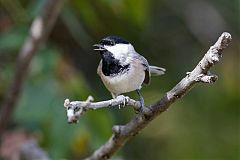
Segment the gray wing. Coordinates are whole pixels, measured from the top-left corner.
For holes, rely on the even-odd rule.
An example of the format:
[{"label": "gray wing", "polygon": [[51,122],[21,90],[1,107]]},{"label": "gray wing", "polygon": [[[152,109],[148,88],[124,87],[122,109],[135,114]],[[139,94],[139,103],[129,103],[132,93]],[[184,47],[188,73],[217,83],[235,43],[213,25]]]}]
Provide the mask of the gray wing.
[{"label": "gray wing", "polygon": [[150,70],[148,62],[144,57],[137,53],[135,57],[137,59],[139,59],[144,67],[145,74],[145,78],[143,82],[146,84],[149,84],[150,82]]}]

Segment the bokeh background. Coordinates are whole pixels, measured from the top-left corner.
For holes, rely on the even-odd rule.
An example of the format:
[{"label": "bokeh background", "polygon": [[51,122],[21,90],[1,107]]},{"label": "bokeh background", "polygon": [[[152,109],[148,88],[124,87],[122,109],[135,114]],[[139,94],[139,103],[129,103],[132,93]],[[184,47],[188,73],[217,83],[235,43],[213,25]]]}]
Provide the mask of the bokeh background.
[{"label": "bokeh background", "polygon": [[[125,159],[154,160],[159,159],[196,160],[223,160],[240,159],[240,114],[239,109],[240,105],[239,84],[240,76],[239,58],[240,35],[239,14],[240,0],[233,0],[147,0],[73,0],[66,1],[59,17],[46,43],[38,52],[32,61],[29,74],[9,128],[7,132],[18,133],[20,129],[35,137],[41,146],[49,155],[53,159],[81,159],[89,155],[109,138],[111,134],[111,127],[115,124],[125,124],[136,114],[130,106],[119,110],[117,107],[91,111],[84,115],[76,125],[67,124],[66,114],[63,104],[64,99],[69,98],[73,100],[84,100],[90,95],[94,96],[96,101],[112,98],[95,72],[100,59],[99,55],[92,50],[92,45],[104,37],[110,35],[118,35],[130,41],[138,52],[145,56],[151,64],[164,67],[168,70],[163,77],[153,77],[151,85],[142,87],[142,93],[147,104],[153,103],[185,76],[186,72],[191,71],[208,49],[224,31],[231,32],[234,41],[224,52],[223,59],[211,71],[219,76],[219,80],[212,85],[206,84],[198,84],[182,99],[173,104],[168,111],[163,113],[139,134],[128,142],[112,159]],[[43,5],[44,0],[0,0],[0,101],[2,101],[14,74],[16,57],[28,34],[31,23]],[[137,98],[136,93],[128,93],[130,97]]]}]

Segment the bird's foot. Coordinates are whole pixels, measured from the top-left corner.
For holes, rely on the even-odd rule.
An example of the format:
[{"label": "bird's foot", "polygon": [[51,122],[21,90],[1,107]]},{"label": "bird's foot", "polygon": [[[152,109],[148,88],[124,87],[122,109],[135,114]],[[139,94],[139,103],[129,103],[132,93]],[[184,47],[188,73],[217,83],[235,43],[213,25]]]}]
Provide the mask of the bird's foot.
[{"label": "bird's foot", "polygon": [[144,100],[145,99],[141,98],[137,101],[140,105],[139,107],[134,109],[136,114],[140,114],[138,113],[143,114],[144,112],[144,107],[145,109]]},{"label": "bird's foot", "polygon": [[138,96],[139,94],[140,100],[139,98],[140,106],[140,107],[137,111],[137,113],[143,114],[145,105],[144,104],[144,99],[140,93],[140,92],[139,88],[137,91],[136,89]]},{"label": "bird's foot", "polygon": [[117,100],[121,102],[118,106],[119,110],[120,109],[126,106],[126,104],[128,100],[126,99],[129,98],[124,96],[124,95],[120,95],[116,97]]},{"label": "bird's foot", "polygon": [[121,103],[121,104],[118,105],[119,110],[120,109],[125,107],[125,105]]},{"label": "bird's foot", "polygon": [[141,96],[140,99],[141,100],[139,100],[141,105],[139,109],[140,114],[142,114],[145,106],[144,104],[144,100]]}]

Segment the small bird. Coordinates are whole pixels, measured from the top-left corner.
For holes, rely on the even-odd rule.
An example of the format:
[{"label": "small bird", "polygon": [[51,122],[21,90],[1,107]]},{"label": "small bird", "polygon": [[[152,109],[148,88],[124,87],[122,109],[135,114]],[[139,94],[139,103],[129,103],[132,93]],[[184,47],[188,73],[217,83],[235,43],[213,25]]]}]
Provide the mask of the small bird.
[{"label": "small bird", "polygon": [[101,56],[101,60],[97,68],[97,72],[104,84],[106,88],[110,91],[113,98],[115,98],[121,94],[127,92],[136,91],[140,99],[141,106],[140,111],[142,111],[144,104],[144,100],[140,92],[141,87],[143,83],[148,84],[150,83],[150,79],[151,75],[163,75],[167,71],[163,68],[155,66],[150,66],[145,58],[136,52],[132,44],[120,37],[116,36],[109,36],[102,39],[99,43],[94,45],[94,50],[99,52]]}]

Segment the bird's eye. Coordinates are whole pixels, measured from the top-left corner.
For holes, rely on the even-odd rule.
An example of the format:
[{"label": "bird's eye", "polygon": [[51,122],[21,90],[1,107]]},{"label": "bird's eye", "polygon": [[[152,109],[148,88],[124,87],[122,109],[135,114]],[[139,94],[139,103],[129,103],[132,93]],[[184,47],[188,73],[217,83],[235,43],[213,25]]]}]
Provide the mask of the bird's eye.
[{"label": "bird's eye", "polygon": [[114,42],[112,41],[105,41],[105,45],[112,46],[114,45]]},{"label": "bird's eye", "polygon": [[115,45],[116,44],[112,41],[108,40],[102,40],[100,43],[104,45],[111,46]]},{"label": "bird's eye", "polygon": [[109,41],[109,45],[111,46],[115,45],[113,41]]}]

